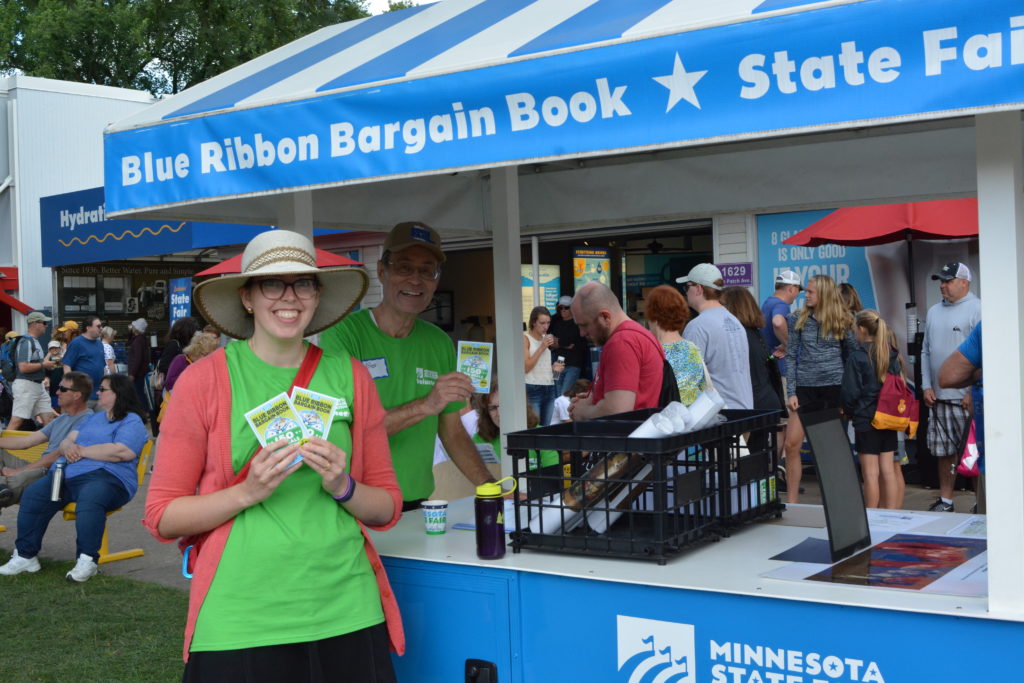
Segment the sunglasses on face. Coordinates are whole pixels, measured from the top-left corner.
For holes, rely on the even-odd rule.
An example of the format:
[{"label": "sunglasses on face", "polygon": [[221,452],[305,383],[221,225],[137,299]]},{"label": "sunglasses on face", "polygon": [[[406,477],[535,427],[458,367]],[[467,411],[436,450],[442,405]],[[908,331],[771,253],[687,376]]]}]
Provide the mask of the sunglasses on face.
[{"label": "sunglasses on face", "polygon": [[300,278],[289,283],[277,278],[272,278],[257,281],[256,283],[262,295],[268,299],[274,300],[281,299],[290,286],[296,298],[301,299],[310,299],[315,296],[319,288],[319,284],[316,278]]},{"label": "sunglasses on face", "polygon": [[112,389],[104,387],[101,387],[97,389],[97,393],[101,393],[105,392],[112,391]]},{"label": "sunglasses on face", "polygon": [[71,387],[67,387],[63,385],[59,385],[57,389],[58,392],[62,393],[71,391],[75,390]]}]

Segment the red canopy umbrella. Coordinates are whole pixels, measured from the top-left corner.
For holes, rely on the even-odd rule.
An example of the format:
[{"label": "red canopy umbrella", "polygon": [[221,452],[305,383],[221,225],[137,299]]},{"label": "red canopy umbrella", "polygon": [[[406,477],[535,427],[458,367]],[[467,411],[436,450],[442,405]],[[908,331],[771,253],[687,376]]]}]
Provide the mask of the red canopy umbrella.
[{"label": "red canopy umbrella", "polygon": [[[362,266],[362,263],[354,260],[322,249],[316,248],[317,267]],[[236,274],[241,272],[242,254],[239,254],[216,265],[197,273],[195,277],[229,274]]]},{"label": "red canopy umbrella", "polygon": [[977,200],[973,198],[853,207],[838,209],[787,239],[783,243],[801,246],[819,246],[823,244],[837,244],[851,246],[868,246],[888,243],[905,239],[949,239],[978,236]]},{"label": "red canopy umbrella", "polygon": [[978,235],[977,199],[971,198],[961,199],[852,207],[838,209],[787,239],[783,243],[800,246],[819,246],[825,244],[836,244],[850,246],[869,246],[907,240],[908,248],[911,304],[915,303],[912,249],[912,239],[934,240],[974,237]]}]

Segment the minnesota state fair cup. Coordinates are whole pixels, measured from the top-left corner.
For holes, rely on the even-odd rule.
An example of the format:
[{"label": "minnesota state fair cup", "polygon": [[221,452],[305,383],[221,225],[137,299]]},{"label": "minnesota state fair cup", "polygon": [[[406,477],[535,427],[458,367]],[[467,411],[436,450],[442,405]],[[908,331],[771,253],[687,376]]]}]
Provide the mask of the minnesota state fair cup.
[{"label": "minnesota state fair cup", "polygon": [[429,500],[422,503],[421,506],[424,514],[425,530],[428,535],[435,535],[444,534],[446,530],[448,501],[444,500]]}]

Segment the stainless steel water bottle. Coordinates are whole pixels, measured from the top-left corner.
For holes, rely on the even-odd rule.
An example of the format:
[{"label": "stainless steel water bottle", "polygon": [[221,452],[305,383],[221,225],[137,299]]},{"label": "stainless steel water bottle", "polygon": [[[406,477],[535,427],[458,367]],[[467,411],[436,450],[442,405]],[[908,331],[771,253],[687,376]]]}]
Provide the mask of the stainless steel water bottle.
[{"label": "stainless steel water bottle", "polygon": [[60,500],[61,489],[65,472],[66,463],[66,459],[62,457],[56,461],[54,471],[52,476],[51,495],[51,501],[55,502]]}]

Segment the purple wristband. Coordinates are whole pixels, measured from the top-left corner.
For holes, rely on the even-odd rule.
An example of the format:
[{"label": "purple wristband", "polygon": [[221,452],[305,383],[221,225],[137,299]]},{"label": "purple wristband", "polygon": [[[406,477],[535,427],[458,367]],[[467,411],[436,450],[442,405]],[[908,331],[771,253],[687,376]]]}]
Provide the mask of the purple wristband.
[{"label": "purple wristband", "polygon": [[349,483],[347,488],[343,494],[339,496],[332,496],[334,500],[340,504],[348,502],[353,497],[356,485],[354,478],[349,473],[348,477]]}]

